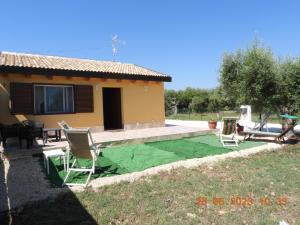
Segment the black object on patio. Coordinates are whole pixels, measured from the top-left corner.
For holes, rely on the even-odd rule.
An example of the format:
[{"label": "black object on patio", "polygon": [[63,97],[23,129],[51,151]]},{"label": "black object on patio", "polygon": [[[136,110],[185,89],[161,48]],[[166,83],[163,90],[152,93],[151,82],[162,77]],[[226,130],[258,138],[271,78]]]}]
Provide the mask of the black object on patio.
[{"label": "black object on patio", "polygon": [[22,139],[26,139],[27,143],[27,148],[31,147],[33,145],[33,141],[37,138],[41,138],[43,141],[43,145],[45,144],[44,142],[44,138],[43,131],[44,125],[42,122],[29,120],[24,120],[26,121],[22,121],[22,124],[19,135],[20,148],[22,148]]},{"label": "black object on patio", "polygon": [[23,126],[19,123],[15,123],[17,124],[8,125],[0,124],[0,133],[3,144],[3,147],[5,147],[8,138],[19,137],[20,129]]},{"label": "black object on patio", "polygon": [[0,135],[3,143],[3,147],[6,147],[7,140],[8,138],[17,137],[19,141],[19,145],[21,149],[22,147],[22,140],[25,139],[27,143],[27,148],[31,147],[33,145],[33,141],[37,138],[41,138],[43,141],[43,145],[44,143],[44,139],[43,132],[44,124],[41,122],[29,120],[25,120],[20,123],[9,125],[0,124]]}]

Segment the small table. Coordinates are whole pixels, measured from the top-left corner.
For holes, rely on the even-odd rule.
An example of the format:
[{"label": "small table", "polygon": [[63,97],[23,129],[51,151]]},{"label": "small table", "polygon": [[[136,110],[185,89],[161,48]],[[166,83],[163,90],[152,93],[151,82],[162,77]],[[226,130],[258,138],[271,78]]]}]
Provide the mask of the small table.
[{"label": "small table", "polygon": [[61,160],[63,157],[64,169],[66,172],[66,156],[65,152],[61,149],[57,149],[55,150],[49,150],[43,151],[44,159],[44,166],[45,166],[47,170],[47,174],[49,174],[49,158],[52,157],[59,157],[61,162]]},{"label": "small table", "polygon": [[[61,129],[59,128],[44,128],[43,131],[43,138],[45,141],[46,144],[47,142],[49,137],[51,138],[55,138],[57,142],[58,141],[61,141]],[[49,134],[50,132],[54,132],[54,134]]]}]

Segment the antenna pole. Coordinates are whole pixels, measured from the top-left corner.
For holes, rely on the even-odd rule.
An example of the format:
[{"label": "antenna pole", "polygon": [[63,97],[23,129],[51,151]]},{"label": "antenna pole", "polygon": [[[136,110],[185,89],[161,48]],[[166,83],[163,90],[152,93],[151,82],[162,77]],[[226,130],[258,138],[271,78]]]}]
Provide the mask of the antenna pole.
[{"label": "antenna pole", "polygon": [[118,44],[125,44],[125,42],[118,39],[118,35],[113,35],[111,41],[112,39],[112,53],[113,61],[116,61],[116,57],[118,50]]}]

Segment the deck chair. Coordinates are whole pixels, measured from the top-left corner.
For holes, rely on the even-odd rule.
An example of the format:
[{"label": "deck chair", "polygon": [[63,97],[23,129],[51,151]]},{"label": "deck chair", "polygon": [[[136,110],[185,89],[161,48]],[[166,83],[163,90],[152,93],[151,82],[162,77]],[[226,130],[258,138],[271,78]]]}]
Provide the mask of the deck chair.
[{"label": "deck chair", "polygon": [[237,137],[236,129],[238,117],[223,117],[220,130],[219,137],[221,144],[222,142],[223,147],[232,146],[238,146],[238,143],[239,141]]},{"label": "deck chair", "polygon": [[65,130],[72,129],[65,121],[62,121],[57,123],[62,130],[64,134],[64,135],[67,139],[67,135],[65,131]]},{"label": "deck chair", "polygon": [[[256,123],[253,129],[256,130],[261,130],[266,124],[267,126],[267,122],[272,113],[270,112],[269,112],[265,114],[260,121],[259,123],[258,121],[257,125]],[[267,130],[268,132],[268,127]]]},{"label": "deck chair", "polygon": [[[267,125],[267,122],[272,113],[270,112],[269,112],[265,114],[264,115],[261,120],[257,123],[255,123],[254,127],[249,127],[245,126],[249,129],[252,130],[260,130],[266,125]],[[268,131],[268,127],[267,126],[267,131]]]},{"label": "deck chair", "polygon": [[276,142],[280,143],[281,141],[285,141],[285,136],[287,139],[291,138],[294,134],[293,130],[296,125],[297,124],[293,124],[286,127],[288,128],[284,130],[280,133],[272,132],[267,132],[256,130],[252,130],[244,131],[244,140],[249,139],[253,136],[261,136],[270,137],[274,137]]},{"label": "deck chair", "polygon": [[66,135],[67,135],[65,131],[66,130],[73,129],[70,125],[69,127],[69,123],[68,125],[65,121],[60,121],[62,122],[58,122],[59,127],[63,130],[65,136],[67,139]]},{"label": "deck chair", "polygon": [[[97,160],[99,154],[101,150],[98,145],[94,143],[90,131],[87,129],[64,129],[67,135],[67,139],[69,144],[69,148],[67,150],[67,174],[64,180],[64,185],[71,186],[87,186],[88,183],[92,174],[95,173],[95,164]],[[77,172],[88,173],[88,177],[84,184],[78,183],[68,183],[67,181],[69,177],[72,172]],[[88,168],[80,166],[78,160],[81,159],[90,160],[92,163],[92,167]],[[72,164],[69,168],[70,157],[71,153],[74,160]]]},{"label": "deck chair", "polygon": [[[84,130],[86,129],[74,128],[69,125],[69,124],[64,121],[60,121],[62,122],[58,122],[59,127],[62,129],[67,140],[67,134],[66,130]],[[89,135],[91,143],[95,146],[96,146],[96,150],[97,154],[99,155],[101,153],[100,148],[101,144],[94,145],[96,144],[94,142],[89,128],[87,128]]]}]

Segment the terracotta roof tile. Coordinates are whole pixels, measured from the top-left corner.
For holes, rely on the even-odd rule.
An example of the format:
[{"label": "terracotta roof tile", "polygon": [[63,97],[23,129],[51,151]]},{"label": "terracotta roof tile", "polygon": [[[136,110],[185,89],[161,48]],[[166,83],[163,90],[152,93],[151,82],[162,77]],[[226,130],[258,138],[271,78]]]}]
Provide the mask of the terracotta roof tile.
[{"label": "terracotta roof tile", "polygon": [[124,63],[109,61],[103,61],[83,59],[49,56],[37,55],[21,53],[5,52],[0,52],[0,72],[6,69],[18,68],[16,69],[29,68],[43,70],[52,70],[79,72],[90,72],[94,74],[100,73],[102,74],[109,73],[111,78],[120,79],[124,74],[131,77],[133,80],[136,74],[136,79],[143,79],[143,76],[151,78],[149,80],[156,77],[163,81],[170,81],[171,77],[161,73],[139,66],[134,64]]}]

